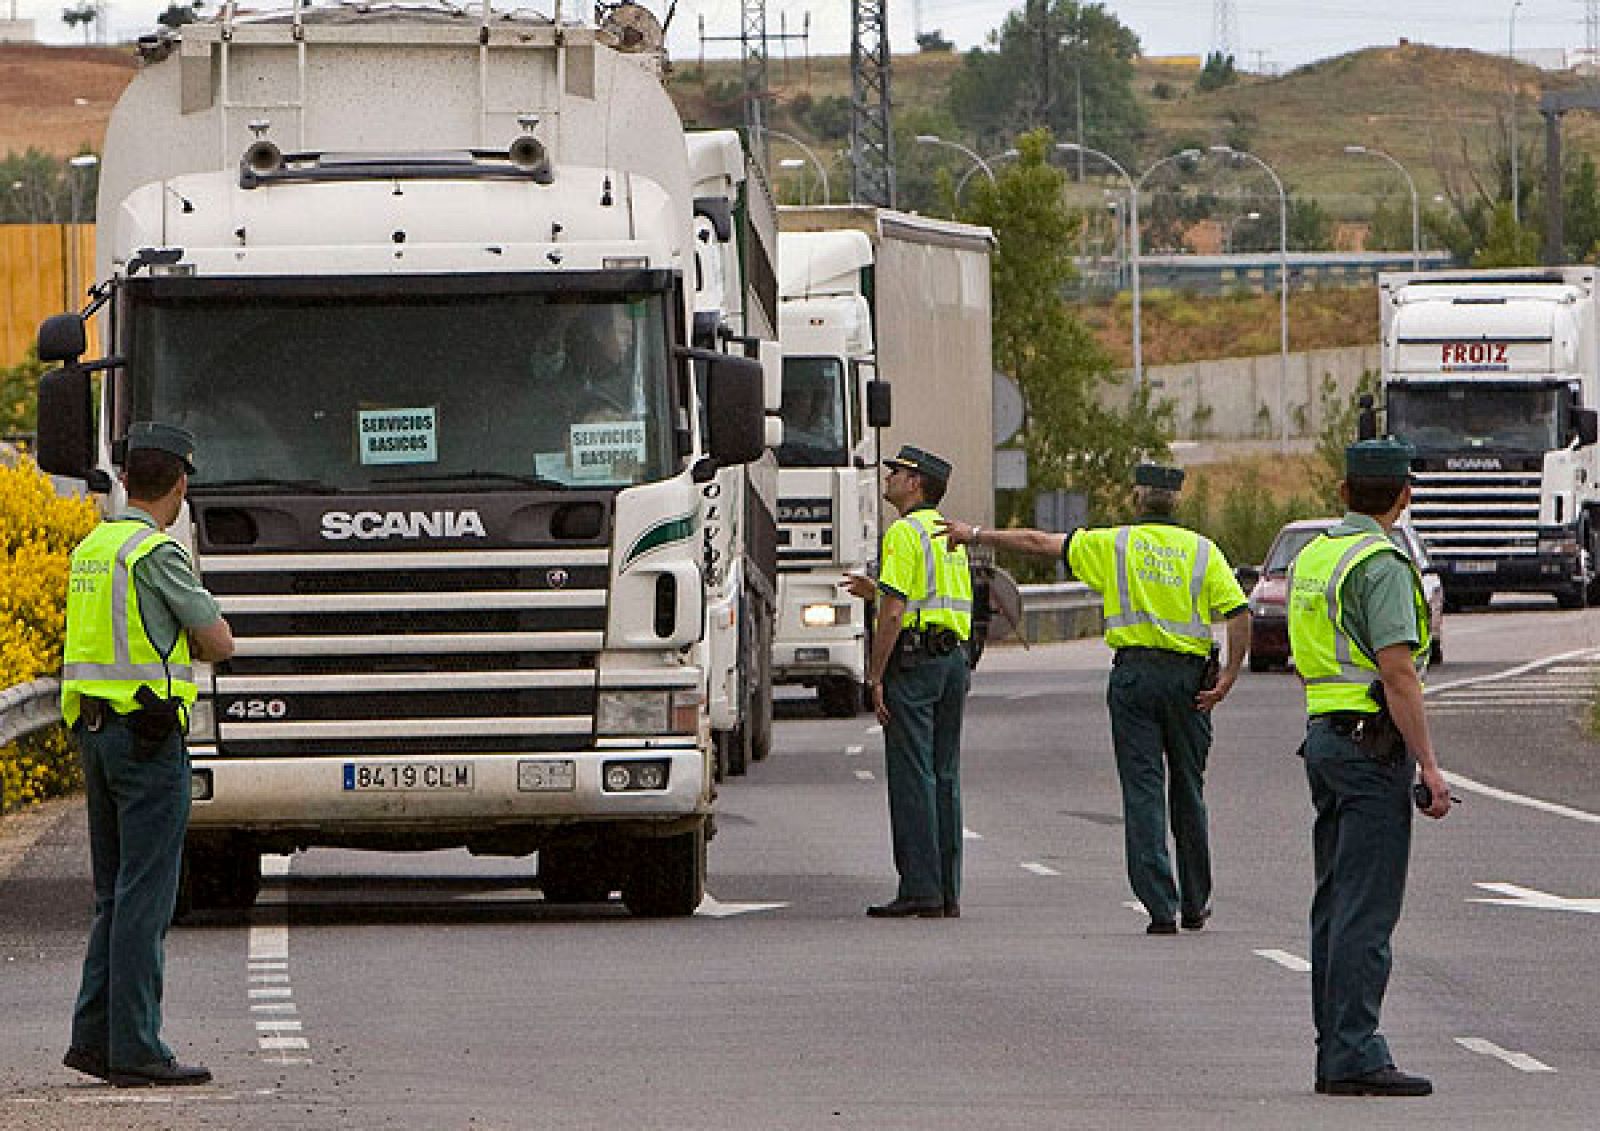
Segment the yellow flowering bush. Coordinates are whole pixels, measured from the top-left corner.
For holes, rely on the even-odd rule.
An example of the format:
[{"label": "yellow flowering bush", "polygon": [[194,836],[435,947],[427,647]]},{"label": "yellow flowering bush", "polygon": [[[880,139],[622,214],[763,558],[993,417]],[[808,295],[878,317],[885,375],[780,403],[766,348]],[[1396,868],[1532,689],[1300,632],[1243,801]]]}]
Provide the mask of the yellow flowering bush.
[{"label": "yellow flowering bush", "polygon": [[[98,516],[91,501],[58,497],[50,480],[25,456],[9,466],[0,464],[0,689],[58,674],[61,669],[69,557],[72,549],[94,526]],[[61,728],[55,727],[0,748],[0,813],[70,791],[80,782],[75,753]]]}]

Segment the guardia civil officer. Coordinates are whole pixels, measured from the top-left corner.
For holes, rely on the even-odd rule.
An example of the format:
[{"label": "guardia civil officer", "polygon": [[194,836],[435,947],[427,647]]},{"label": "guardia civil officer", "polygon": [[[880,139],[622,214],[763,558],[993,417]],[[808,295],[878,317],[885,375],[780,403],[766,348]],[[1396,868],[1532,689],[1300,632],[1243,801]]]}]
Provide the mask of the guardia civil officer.
[{"label": "guardia civil officer", "polygon": [[[1162,935],[1203,928],[1211,915],[1212,879],[1203,777],[1212,739],[1211,710],[1231,691],[1249,644],[1248,604],[1222,551],[1206,537],[1176,524],[1173,514],[1184,477],[1182,469],[1144,463],[1135,470],[1135,502],[1142,514],[1130,525],[1057,534],[1025,529],[989,530],[953,521],[945,528],[952,542],[977,544],[1064,559],[1073,575],[1102,595],[1106,643],[1115,650],[1107,694],[1115,754],[1123,797],[1127,867],[1131,887],[1150,915],[1147,933]],[[1226,666],[1214,668],[1212,624],[1226,621]],[[1176,882],[1167,849],[1167,815],[1170,811],[1177,858]]]},{"label": "guardia civil officer", "polygon": [[[1316,1091],[1339,1095],[1418,1096],[1432,1093],[1430,1080],[1398,1071],[1378,1027],[1381,1005],[1391,967],[1391,938],[1403,904],[1410,843],[1413,777],[1420,771],[1419,807],[1431,818],[1445,817],[1451,803],[1426,723],[1420,677],[1430,645],[1427,607],[1415,566],[1388,536],[1410,501],[1409,468],[1413,450],[1401,441],[1365,440],[1346,449],[1346,477],[1339,490],[1349,510],[1340,523],[1302,549],[1290,569],[1288,623],[1291,647],[1304,688],[1309,719],[1304,753],[1315,817],[1313,840],[1316,886],[1310,913],[1312,1006],[1316,1035]],[[1379,685],[1388,706],[1382,716],[1372,691]]]},{"label": "guardia civil officer", "polygon": [[71,556],[61,708],[82,750],[96,906],[64,1065],[121,1087],[204,1084],[212,1078],[206,1068],[181,1064],[161,1038],[164,934],[173,914],[190,802],[190,771],[183,733],[188,710],[197,698],[191,660],[223,661],[233,653],[233,637],[214,600],[198,582],[185,548],[163,532],[180,515],[194,463],[194,441],[186,429],[146,421],[130,427],[123,478],[129,502],[122,512],[94,528]]},{"label": "guardia civil officer", "polygon": [[867,909],[872,917],[959,917],[963,831],[959,775],[961,727],[969,675],[963,643],[971,633],[972,587],[966,552],[934,534],[942,519],[936,507],[946,493],[952,465],[938,456],[908,444],[886,466],[884,497],[902,516],[884,532],[878,581],[856,576],[845,583],[855,596],[879,601],[869,666],[869,683],[877,716],[884,728],[887,782],[894,861],[900,880],[895,899]]}]

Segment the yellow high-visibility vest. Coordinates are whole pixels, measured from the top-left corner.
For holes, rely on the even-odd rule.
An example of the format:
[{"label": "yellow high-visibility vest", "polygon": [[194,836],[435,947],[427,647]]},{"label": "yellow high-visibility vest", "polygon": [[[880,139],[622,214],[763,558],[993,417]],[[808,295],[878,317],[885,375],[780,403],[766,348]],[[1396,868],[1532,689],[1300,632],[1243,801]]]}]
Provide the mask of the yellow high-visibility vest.
[{"label": "yellow high-visibility vest", "polygon": [[1202,656],[1208,654],[1213,643],[1211,609],[1205,595],[1208,569],[1227,566],[1210,540],[1187,528],[1167,523],[1141,523],[1117,527],[1079,530],[1071,536],[1067,563],[1075,576],[1101,593],[1106,642],[1111,648],[1146,647]]},{"label": "yellow high-visibility vest", "polygon": [[1429,617],[1421,579],[1409,557],[1380,533],[1361,532],[1335,537],[1324,534],[1312,541],[1297,555],[1290,568],[1287,585],[1287,615],[1291,651],[1304,684],[1308,714],[1315,716],[1332,712],[1376,713],[1379,708],[1368,693],[1369,686],[1378,676],[1377,660],[1358,645],[1347,629],[1344,587],[1356,566],[1378,554],[1392,552],[1405,561],[1413,581],[1419,640],[1412,655],[1420,677],[1430,649]]},{"label": "yellow high-visibility vest", "polygon": [[181,630],[170,654],[164,658],[150,639],[141,615],[132,570],[138,562],[163,543],[178,544],[164,533],[136,520],[103,521],[74,549],[71,560],[66,618],[67,630],[62,677],[61,714],[70,727],[78,719],[83,695],[106,700],[116,712],[125,714],[136,710],[138,688],[149,685],[158,695],[176,695],[188,708],[197,698],[187,634]]},{"label": "yellow high-visibility vest", "polygon": [[[895,522],[884,535],[882,577],[906,598],[906,609],[902,617],[902,627],[942,627],[954,631],[963,641],[970,636],[973,602],[970,569],[964,546],[951,547],[946,538],[934,536],[935,526],[944,520],[933,508],[921,508]],[[919,568],[903,568],[907,562],[916,562]]]}]

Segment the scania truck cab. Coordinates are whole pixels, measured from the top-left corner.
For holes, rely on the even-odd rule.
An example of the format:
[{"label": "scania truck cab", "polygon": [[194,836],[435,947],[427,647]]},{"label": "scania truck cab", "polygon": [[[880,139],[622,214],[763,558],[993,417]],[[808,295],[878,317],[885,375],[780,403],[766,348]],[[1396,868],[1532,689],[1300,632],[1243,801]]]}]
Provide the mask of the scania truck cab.
[{"label": "scania truck cab", "polygon": [[688,915],[702,900],[714,791],[703,643],[706,599],[703,483],[765,451],[760,362],[692,348],[693,209],[684,133],[651,52],[623,53],[611,32],[520,13],[407,4],[287,10],[197,23],[145,46],[145,63],[112,115],[102,160],[95,316],[107,356],[86,362],[83,317],[60,315],[40,330],[41,355],[65,363],[40,385],[40,464],[122,501],[113,479],[130,421],[156,419],[192,429],[199,453],[186,510],[174,528],[235,631],[235,658],[199,671],[201,698],[190,721],[193,809],[183,888],[187,907],[248,907],[257,893],[260,854],[326,845],[386,850],[465,846],[476,854],[539,854],[539,883],[550,902],[603,899],[615,888],[638,915]]}]

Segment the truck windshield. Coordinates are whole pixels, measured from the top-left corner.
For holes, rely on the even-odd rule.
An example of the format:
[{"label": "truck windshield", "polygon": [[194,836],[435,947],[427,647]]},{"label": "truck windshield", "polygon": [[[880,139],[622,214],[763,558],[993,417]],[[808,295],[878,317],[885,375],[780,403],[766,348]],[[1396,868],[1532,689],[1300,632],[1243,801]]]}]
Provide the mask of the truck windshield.
[{"label": "truck windshield", "polygon": [[784,441],[776,454],[780,466],[795,467],[843,466],[849,463],[849,447],[843,365],[839,359],[828,357],[795,357],[784,359],[781,415],[784,426]]},{"label": "truck windshield", "polygon": [[1563,389],[1542,386],[1473,388],[1464,385],[1391,387],[1387,397],[1389,432],[1410,441],[1419,452],[1442,452],[1472,450],[1537,453],[1561,448]]},{"label": "truck windshield", "polygon": [[665,296],[659,293],[285,293],[281,288],[258,295],[231,279],[223,296],[194,283],[173,294],[128,295],[127,376],[132,417],[174,422],[195,432],[198,455],[194,486],[341,491],[451,491],[527,486],[619,487],[670,475],[672,446]]}]

